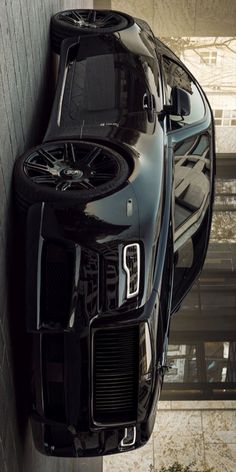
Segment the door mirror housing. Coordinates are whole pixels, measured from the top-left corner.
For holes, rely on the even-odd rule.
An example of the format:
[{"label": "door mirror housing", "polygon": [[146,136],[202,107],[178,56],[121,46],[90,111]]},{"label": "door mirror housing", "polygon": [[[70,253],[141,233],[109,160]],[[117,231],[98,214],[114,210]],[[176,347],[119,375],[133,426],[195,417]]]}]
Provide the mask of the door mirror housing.
[{"label": "door mirror housing", "polygon": [[172,88],[171,96],[171,100],[172,104],[170,105],[165,105],[163,109],[164,114],[166,115],[170,115],[181,116],[181,117],[190,115],[191,109],[190,101],[190,97],[189,93],[184,90],[183,89],[176,86]]},{"label": "door mirror housing", "polygon": [[167,373],[172,369],[172,366],[169,364],[163,364],[163,365],[160,363],[158,363],[157,367],[157,371],[163,375],[163,376]]}]

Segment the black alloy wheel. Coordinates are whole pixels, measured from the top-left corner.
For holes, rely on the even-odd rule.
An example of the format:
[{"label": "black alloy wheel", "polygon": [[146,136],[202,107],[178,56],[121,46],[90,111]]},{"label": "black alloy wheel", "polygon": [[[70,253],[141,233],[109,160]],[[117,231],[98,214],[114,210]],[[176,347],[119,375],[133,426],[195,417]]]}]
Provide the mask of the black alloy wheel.
[{"label": "black alloy wheel", "polygon": [[129,169],[126,160],[118,153],[102,145],[94,143],[80,141],[74,142],[59,142],[41,145],[26,153],[22,157],[17,160],[15,168],[15,185],[18,202],[23,206],[27,207],[34,202],[73,199],[84,201],[91,201],[95,199],[100,198],[116,190],[125,183],[129,175]]},{"label": "black alloy wheel", "polygon": [[64,22],[68,25],[72,26],[76,29],[74,31],[82,30],[85,32],[99,31],[100,32],[113,32],[122,29],[126,28],[128,25],[128,20],[124,15],[117,12],[101,10],[72,10],[63,12],[58,15],[58,20]]},{"label": "black alloy wheel", "polygon": [[125,29],[134,23],[133,19],[130,16],[120,12],[108,10],[90,10],[69,10],[60,12],[53,16],[51,20],[51,35],[53,52],[60,53],[60,47],[62,40],[69,37],[87,34],[111,33]]}]

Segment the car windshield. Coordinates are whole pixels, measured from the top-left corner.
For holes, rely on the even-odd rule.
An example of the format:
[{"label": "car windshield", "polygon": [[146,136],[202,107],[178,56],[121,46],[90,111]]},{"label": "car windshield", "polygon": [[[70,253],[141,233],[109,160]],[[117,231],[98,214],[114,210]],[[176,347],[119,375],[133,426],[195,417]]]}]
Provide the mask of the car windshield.
[{"label": "car windshield", "polygon": [[133,55],[134,54],[116,52],[115,54],[106,54],[90,56],[76,61],[69,67],[67,76],[64,100],[65,106],[68,106],[68,113],[72,121],[85,126],[105,126],[111,125],[138,129],[144,132],[145,124],[147,119],[143,101],[146,93],[150,90],[150,77],[152,73],[151,69],[145,57]]}]

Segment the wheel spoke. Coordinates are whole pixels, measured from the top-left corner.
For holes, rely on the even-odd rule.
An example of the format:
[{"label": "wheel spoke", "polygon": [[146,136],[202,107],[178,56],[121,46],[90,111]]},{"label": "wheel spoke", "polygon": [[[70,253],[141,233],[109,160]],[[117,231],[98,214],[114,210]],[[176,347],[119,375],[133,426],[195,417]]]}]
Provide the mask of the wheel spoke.
[{"label": "wheel spoke", "polygon": [[50,171],[47,165],[39,164],[32,162],[25,162],[25,165],[29,171],[30,170],[41,172],[45,172],[50,174]]},{"label": "wheel spoke", "polygon": [[101,174],[99,174],[95,173],[95,174],[90,176],[89,178],[91,179],[89,180],[93,179],[91,180],[95,179],[100,181],[101,180],[107,180],[113,176],[110,174],[105,173]]},{"label": "wheel spoke", "polygon": [[70,143],[69,147],[69,151],[70,161],[73,163],[77,162],[76,161],[74,148],[73,143]]},{"label": "wheel spoke", "polygon": [[63,159],[66,163],[71,164],[75,164],[76,162],[75,152],[73,143],[65,143],[64,146],[63,155]]},{"label": "wheel spoke", "polygon": [[69,163],[68,147],[68,143],[64,143],[64,146],[63,159],[66,163]]},{"label": "wheel spoke", "polygon": [[73,182],[69,181],[60,180],[56,185],[56,190],[64,191],[70,188],[72,183]]},{"label": "wheel spoke", "polygon": [[77,11],[73,10],[72,13],[76,19],[76,21],[84,21],[84,19]]},{"label": "wheel spoke", "polygon": [[47,184],[54,183],[56,179],[56,178],[51,175],[39,175],[41,176],[36,176],[31,178],[32,181],[37,184]]},{"label": "wheel spoke", "polygon": [[94,23],[96,22],[96,10],[90,10],[87,16],[87,22]]},{"label": "wheel spoke", "polygon": [[94,187],[94,185],[90,182],[88,180],[84,181],[86,180],[82,181],[81,181],[77,184],[81,187],[83,188],[81,189],[87,189],[85,190],[93,189]]},{"label": "wheel spoke", "polygon": [[95,162],[97,163],[93,165],[93,171],[100,173],[103,173],[104,170],[109,172],[114,173],[114,163],[109,161],[106,161],[105,163],[101,161],[102,162]]},{"label": "wheel spoke", "polygon": [[44,149],[39,149],[38,152],[38,154],[42,157],[49,163],[52,165],[54,165],[57,160],[58,160],[53,154],[48,151]]},{"label": "wheel spoke", "polygon": [[100,20],[99,19],[99,24],[100,22],[101,26],[103,26],[108,23],[110,22],[110,20],[114,19],[114,15],[111,13],[109,13]]},{"label": "wheel spoke", "polygon": [[87,178],[84,182],[87,186],[88,189],[93,189],[94,187],[94,186]]},{"label": "wheel spoke", "polygon": [[74,25],[77,23],[77,19],[75,20],[69,16],[67,15],[61,15],[60,18],[61,20]]},{"label": "wheel spoke", "polygon": [[90,167],[92,163],[97,157],[101,152],[101,149],[95,147],[87,154],[86,155],[82,160],[83,164],[88,165],[86,166]]}]

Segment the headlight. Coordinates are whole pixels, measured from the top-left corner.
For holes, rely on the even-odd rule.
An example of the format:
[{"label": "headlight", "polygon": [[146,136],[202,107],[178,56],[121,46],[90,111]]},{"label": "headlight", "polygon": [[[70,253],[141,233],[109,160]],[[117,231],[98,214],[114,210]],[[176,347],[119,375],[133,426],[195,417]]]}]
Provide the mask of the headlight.
[{"label": "headlight", "polygon": [[139,293],[140,279],[140,245],[137,243],[133,243],[124,247],[123,254],[123,266],[127,276],[126,287],[126,292],[127,300],[135,296]]}]

